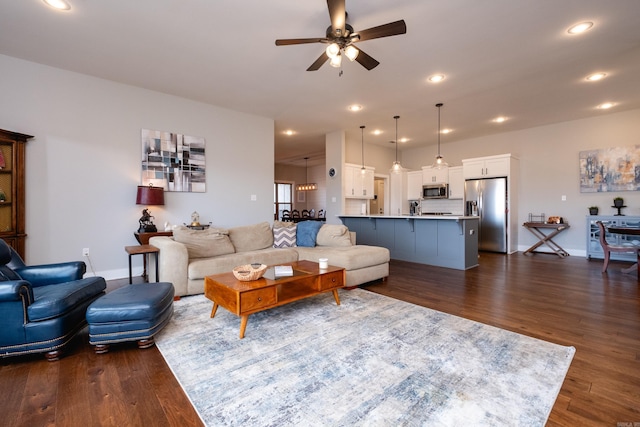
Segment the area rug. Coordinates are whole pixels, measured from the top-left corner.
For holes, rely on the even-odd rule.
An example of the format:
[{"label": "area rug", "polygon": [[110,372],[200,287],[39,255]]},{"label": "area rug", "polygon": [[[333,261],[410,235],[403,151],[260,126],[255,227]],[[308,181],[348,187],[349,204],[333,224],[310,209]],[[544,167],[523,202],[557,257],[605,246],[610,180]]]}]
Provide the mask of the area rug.
[{"label": "area rug", "polygon": [[210,318],[212,303],[202,295],[185,297],[175,303],[175,313],[170,323],[156,338],[157,346],[202,419],[207,426],[544,426],[575,352],[574,347],[565,347],[443,313],[359,289],[340,292],[341,305],[337,306],[330,292],[250,316],[244,339],[238,339],[240,319],[221,308]]}]

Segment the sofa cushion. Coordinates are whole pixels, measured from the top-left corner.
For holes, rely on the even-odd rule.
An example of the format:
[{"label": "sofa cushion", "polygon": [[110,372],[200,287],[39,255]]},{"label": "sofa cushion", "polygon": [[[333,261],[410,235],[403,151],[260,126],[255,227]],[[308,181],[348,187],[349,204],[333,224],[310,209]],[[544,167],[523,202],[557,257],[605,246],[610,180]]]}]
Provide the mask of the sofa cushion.
[{"label": "sofa cushion", "polygon": [[316,245],[320,246],[343,247],[352,246],[349,231],[347,227],[343,225],[327,224],[323,224],[318,233],[316,239]]},{"label": "sofa cushion", "polygon": [[90,277],[70,282],[43,286],[33,288],[34,302],[28,306],[27,310],[29,321],[40,321],[57,317],[69,311],[73,308],[85,301],[93,299],[96,296],[104,292],[106,288],[106,281],[101,277]]},{"label": "sofa cushion", "polygon": [[318,232],[320,228],[323,224],[319,221],[304,221],[297,223],[296,238],[296,242],[297,246],[310,247],[316,246],[316,239]]},{"label": "sofa cushion", "polygon": [[206,276],[228,272],[232,271],[233,268],[241,265],[253,263],[262,263],[268,265],[275,265],[298,261],[298,253],[292,248],[269,248],[263,250],[234,253],[207,259],[200,259],[191,261],[188,266],[187,276],[189,280],[193,280],[202,279]]},{"label": "sofa cushion", "polygon": [[273,247],[275,248],[292,247],[296,247],[296,223],[288,222],[274,221],[273,228],[273,236],[274,240]]},{"label": "sofa cushion", "polygon": [[263,222],[258,224],[246,226],[242,226],[229,229],[229,236],[236,252],[244,252],[258,250],[268,248],[273,246],[273,234],[270,226],[268,222]]},{"label": "sofa cushion", "polygon": [[317,246],[313,248],[297,247],[294,249],[298,252],[299,260],[305,260],[317,262],[319,258],[328,258],[329,265],[342,267],[349,271],[390,262],[390,253],[387,248],[374,246],[360,245],[346,247],[339,247]]},{"label": "sofa cushion", "polygon": [[183,226],[178,226],[173,231],[173,236],[175,241],[182,243],[186,246],[190,259],[205,258],[217,256],[232,253],[235,251],[234,247],[229,238],[229,233],[227,230],[210,228],[202,230],[193,230]]}]

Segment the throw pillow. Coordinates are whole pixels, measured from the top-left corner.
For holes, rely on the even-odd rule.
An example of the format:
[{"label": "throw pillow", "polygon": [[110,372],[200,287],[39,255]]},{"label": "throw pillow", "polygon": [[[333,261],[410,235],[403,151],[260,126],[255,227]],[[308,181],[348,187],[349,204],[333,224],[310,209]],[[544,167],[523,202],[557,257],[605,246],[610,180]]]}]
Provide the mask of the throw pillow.
[{"label": "throw pillow", "polygon": [[314,247],[316,244],[316,237],[320,228],[323,224],[319,221],[304,221],[297,223],[296,238],[296,242],[297,246],[308,247]]},{"label": "throw pillow", "polygon": [[316,238],[316,243],[318,246],[322,246],[343,247],[352,246],[349,232],[347,227],[343,225],[323,224],[319,231]]},{"label": "throw pillow", "polygon": [[229,238],[227,230],[221,229],[215,229],[211,228],[202,230],[193,230],[183,226],[174,227],[173,233],[173,237],[176,242],[183,243],[186,247],[190,259],[201,258],[207,258],[227,254],[234,253],[235,249]]},{"label": "throw pillow", "polygon": [[273,227],[273,237],[274,241],[273,246],[275,248],[292,247],[296,247],[296,223],[287,223],[276,221]]},{"label": "throw pillow", "polygon": [[273,233],[270,225],[267,221],[252,225],[236,227],[229,229],[229,236],[236,252],[244,252],[258,250],[272,247],[273,243]]}]

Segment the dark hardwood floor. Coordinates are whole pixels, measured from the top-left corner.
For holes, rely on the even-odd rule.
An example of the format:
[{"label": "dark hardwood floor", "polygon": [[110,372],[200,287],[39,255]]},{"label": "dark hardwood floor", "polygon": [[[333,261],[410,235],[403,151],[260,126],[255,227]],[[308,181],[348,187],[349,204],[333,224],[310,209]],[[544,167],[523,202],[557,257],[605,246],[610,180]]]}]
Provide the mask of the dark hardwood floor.
[{"label": "dark hardwood floor", "polygon": [[[602,261],[573,257],[561,259],[554,255],[538,254],[531,256],[481,253],[480,267],[465,271],[460,271],[392,261],[390,279],[365,286],[368,290],[448,313],[563,345],[573,345],[577,351],[548,422],[547,426],[615,426],[619,422],[640,422],[640,287],[635,274],[624,274],[619,270],[629,264],[612,262],[606,275],[600,273]],[[119,426],[123,425],[198,426],[201,422],[156,347],[140,351],[134,344],[114,346],[107,355],[94,355],[85,332],[76,338],[60,362],[46,362],[42,356],[0,359],[0,426]],[[126,284],[126,280],[109,282],[109,290]]]}]

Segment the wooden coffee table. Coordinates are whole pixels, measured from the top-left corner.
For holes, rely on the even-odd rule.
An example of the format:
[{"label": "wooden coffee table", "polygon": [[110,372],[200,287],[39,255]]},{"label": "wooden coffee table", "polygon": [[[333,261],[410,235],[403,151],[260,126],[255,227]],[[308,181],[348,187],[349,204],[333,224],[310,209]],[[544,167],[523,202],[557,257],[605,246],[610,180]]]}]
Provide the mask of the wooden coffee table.
[{"label": "wooden coffee table", "polygon": [[241,317],[240,331],[239,338],[244,338],[249,315],[298,300],[327,292],[333,292],[336,303],[340,306],[340,301],[337,289],[342,288],[345,282],[345,269],[331,266],[326,269],[320,270],[318,263],[307,261],[300,261],[281,265],[292,265],[295,275],[288,277],[284,277],[272,280],[264,277],[254,281],[240,281],[236,279],[232,272],[216,275],[206,276],[204,282],[205,296],[213,302],[213,306],[210,318],[214,317],[219,305],[231,312]]}]

